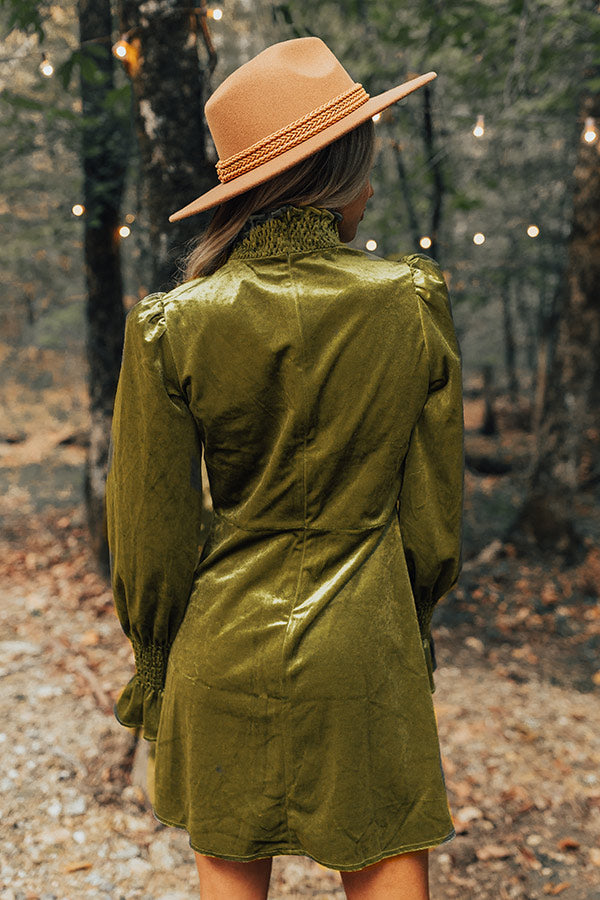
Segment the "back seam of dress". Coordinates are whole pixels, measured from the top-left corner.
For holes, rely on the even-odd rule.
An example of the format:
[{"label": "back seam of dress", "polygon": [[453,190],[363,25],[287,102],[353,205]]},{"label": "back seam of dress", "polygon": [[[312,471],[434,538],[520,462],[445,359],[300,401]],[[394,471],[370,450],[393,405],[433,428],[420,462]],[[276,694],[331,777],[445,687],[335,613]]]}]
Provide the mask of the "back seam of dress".
[{"label": "back seam of dress", "polygon": [[306,380],[306,358],[304,332],[303,330],[298,299],[298,292],[297,285],[292,276],[290,259],[288,254],[288,266],[289,280],[293,291],[294,303],[299,339],[299,345],[301,356],[300,375],[302,386],[303,410],[302,463],[303,507],[303,523],[305,529],[307,523],[308,497],[307,470],[308,411],[309,410]]},{"label": "back seam of dress", "polygon": [[[308,488],[307,483],[307,460],[308,400],[307,395],[305,345],[299,307],[297,286],[292,276],[290,259],[289,254],[287,259],[289,281],[293,291],[295,312],[299,338],[299,344],[301,356],[299,370],[302,386],[302,394],[304,411],[303,422],[302,449],[303,526],[302,547],[295,589],[282,642],[281,653],[282,693],[285,698],[283,714],[287,720],[290,713],[291,695],[288,684],[284,684],[285,660],[287,641],[291,629],[294,613],[300,593],[303,576],[307,537]],[[290,795],[290,774],[287,756],[288,750],[287,741],[289,728],[285,727],[284,732],[284,739],[282,749],[282,756],[285,788],[285,806],[287,831],[290,844],[293,843],[290,825],[289,799]]]}]

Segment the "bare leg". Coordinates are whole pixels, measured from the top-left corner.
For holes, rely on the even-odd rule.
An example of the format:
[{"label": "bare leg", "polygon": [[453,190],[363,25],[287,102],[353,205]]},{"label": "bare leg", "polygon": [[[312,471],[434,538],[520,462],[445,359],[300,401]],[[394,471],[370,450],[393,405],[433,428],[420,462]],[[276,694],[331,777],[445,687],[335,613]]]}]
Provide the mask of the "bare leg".
[{"label": "bare leg", "polygon": [[413,852],[403,853],[357,871],[341,872],[344,887],[348,900],[430,900],[428,870],[428,849]]},{"label": "bare leg", "polygon": [[266,900],[268,893],[272,862],[271,858],[245,862],[230,861],[206,856],[195,854],[200,881],[201,900]]}]

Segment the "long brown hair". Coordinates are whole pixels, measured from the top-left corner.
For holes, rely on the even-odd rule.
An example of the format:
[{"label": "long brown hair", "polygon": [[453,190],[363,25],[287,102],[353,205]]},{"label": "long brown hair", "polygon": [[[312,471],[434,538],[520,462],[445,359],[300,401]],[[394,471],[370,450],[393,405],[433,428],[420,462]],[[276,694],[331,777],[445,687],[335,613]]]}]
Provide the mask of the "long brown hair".
[{"label": "long brown hair", "polygon": [[334,210],[340,209],[352,202],[359,194],[367,180],[375,149],[375,130],[371,119],[308,158],[264,183],[222,204],[217,208],[209,225],[183,263],[183,282],[211,274],[226,262],[233,242],[251,215],[288,204],[296,206],[312,206]]}]

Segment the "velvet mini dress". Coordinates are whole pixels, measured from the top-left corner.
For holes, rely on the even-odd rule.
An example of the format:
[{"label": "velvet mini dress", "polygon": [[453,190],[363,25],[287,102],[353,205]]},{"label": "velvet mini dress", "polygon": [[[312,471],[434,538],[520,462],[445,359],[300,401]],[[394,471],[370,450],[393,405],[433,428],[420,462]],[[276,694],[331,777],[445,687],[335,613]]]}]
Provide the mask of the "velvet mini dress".
[{"label": "velvet mini dress", "polygon": [[[124,352],[115,406],[106,499],[114,599],[122,627],[133,645],[136,673],[116,702],[117,719],[156,742],[154,813],[161,822],[188,830],[191,846],[202,854],[241,861],[282,854],[303,854],[337,870],[357,869],[386,857],[443,843],[455,836],[443,775],[434,708],[430,624],[435,603],[455,584],[460,568],[464,469],[461,359],[444,279],[435,262],[418,254],[387,262],[341,244],[332,212],[288,207],[245,233],[218,272],[140,301],[127,316]],[[214,511],[209,536],[200,549],[202,452],[205,459]]]}]

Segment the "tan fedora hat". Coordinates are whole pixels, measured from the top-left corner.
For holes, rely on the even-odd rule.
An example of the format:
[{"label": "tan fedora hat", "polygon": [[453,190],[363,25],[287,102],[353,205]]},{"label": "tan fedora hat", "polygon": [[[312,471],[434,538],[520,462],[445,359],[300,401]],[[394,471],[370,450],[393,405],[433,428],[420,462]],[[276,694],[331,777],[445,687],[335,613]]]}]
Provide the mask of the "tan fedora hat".
[{"label": "tan fedora hat", "polygon": [[323,41],[314,36],[282,42],[269,47],[235,71],[219,86],[206,103],[205,114],[218,154],[217,172],[221,183],[170,216],[169,221],[173,222],[216,206],[264,182],[300,162],[407,95],[436,78],[436,72],[427,73],[371,98],[349,75]]}]

